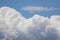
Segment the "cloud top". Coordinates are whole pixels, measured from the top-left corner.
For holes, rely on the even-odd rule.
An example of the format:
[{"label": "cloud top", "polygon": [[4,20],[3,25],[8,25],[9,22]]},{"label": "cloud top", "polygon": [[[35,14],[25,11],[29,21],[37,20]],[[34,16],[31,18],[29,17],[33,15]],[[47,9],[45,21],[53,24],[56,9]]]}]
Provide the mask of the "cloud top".
[{"label": "cloud top", "polygon": [[[60,15],[57,15],[51,16],[51,18],[46,17],[38,15],[35,15],[31,18],[27,19],[21,15],[22,14],[18,12],[14,9],[9,7],[4,7],[0,8],[0,40],[60,40]],[[39,7],[37,8],[36,6],[35,8],[33,7],[30,9],[28,6],[29,10],[32,10],[32,9],[35,10],[37,9],[38,10],[38,9],[40,10],[42,10],[42,9],[39,9],[39,8],[40,8],[42,7]],[[44,10],[48,10],[46,9],[44,9],[43,7]],[[49,10],[51,10],[50,8]]]}]

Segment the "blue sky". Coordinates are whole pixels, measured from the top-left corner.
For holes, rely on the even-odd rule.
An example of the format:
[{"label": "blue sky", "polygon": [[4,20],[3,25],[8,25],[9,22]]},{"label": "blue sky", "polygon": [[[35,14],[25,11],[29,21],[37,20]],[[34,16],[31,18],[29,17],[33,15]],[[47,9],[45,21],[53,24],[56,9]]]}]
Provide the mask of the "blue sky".
[{"label": "blue sky", "polygon": [[20,12],[21,12],[21,13],[24,17],[29,18],[33,16],[34,14],[43,15],[41,16],[46,16],[50,17],[52,15],[60,15],[60,10],[51,11],[45,12],[47,11],[43,11],[35,12],[35,11],[32,13],[27,12],[29,11],[21,10],[21,8],[28,6],[36,6],[49,7],[58,8],[59,10],[60,6],[60,0],[0,0],[0,7],[7,6],[15,9]]}]

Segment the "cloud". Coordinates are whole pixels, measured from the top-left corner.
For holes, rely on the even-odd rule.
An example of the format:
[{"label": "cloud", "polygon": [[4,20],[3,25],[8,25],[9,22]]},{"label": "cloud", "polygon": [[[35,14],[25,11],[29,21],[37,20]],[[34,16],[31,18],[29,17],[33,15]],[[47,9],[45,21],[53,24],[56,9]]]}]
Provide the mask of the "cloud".
[{"label": "cloud", "polygon": [[48,7],[36,6],[27,6],[20,9],[23,9],[21,10],[29,11],[31,13],[34,11],[53,11],[60,10],[59,8]]},{"label": "cloud", "polygon": [[9,7],[4,7],[0,8],[0,40],[60,40],[60,15],[57,15],[51,16],[51,18],[46,17],[38,15],[35,15],[31,18],[27,19],[21,15],[22,14],[18,12],[14,9]]}]

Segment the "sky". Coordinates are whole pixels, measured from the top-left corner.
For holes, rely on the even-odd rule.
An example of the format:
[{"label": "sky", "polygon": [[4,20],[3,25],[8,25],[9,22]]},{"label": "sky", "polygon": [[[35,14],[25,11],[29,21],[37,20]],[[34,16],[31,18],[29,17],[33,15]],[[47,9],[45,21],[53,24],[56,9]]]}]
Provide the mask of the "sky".
[{"label": "sky", "polygon": [[[29,18],[33,16],[35,14],[45,16],[50,17],[52,15],[60,15],[60,0],[0,0],[0,7],[2,7],[7,6],[15,9],[20,12],[21,12],[21,13],[24,17]],[[30,6],[37,7],[35,6],[39,7],[43,7],[52,8],[57,8],[59,10],[49,11],[33,11],[33,12],[21,9],[21,8],[28,7]]]},{"label": "sky", "polygon": [[60,40],[60,0],[0,0],[0,40]]}]

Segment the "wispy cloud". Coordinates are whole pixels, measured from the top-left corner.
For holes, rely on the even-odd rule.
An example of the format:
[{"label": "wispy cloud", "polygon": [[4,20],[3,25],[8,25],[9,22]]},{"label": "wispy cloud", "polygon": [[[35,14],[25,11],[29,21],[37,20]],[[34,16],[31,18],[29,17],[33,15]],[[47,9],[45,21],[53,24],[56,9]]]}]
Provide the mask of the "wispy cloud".
[{"label": "wispy cloud", "polygon": [[59,8],[49,7],[37,6],[27,6],[20,9],[31,12],[34,11],[53,11],[60,10]]}]

